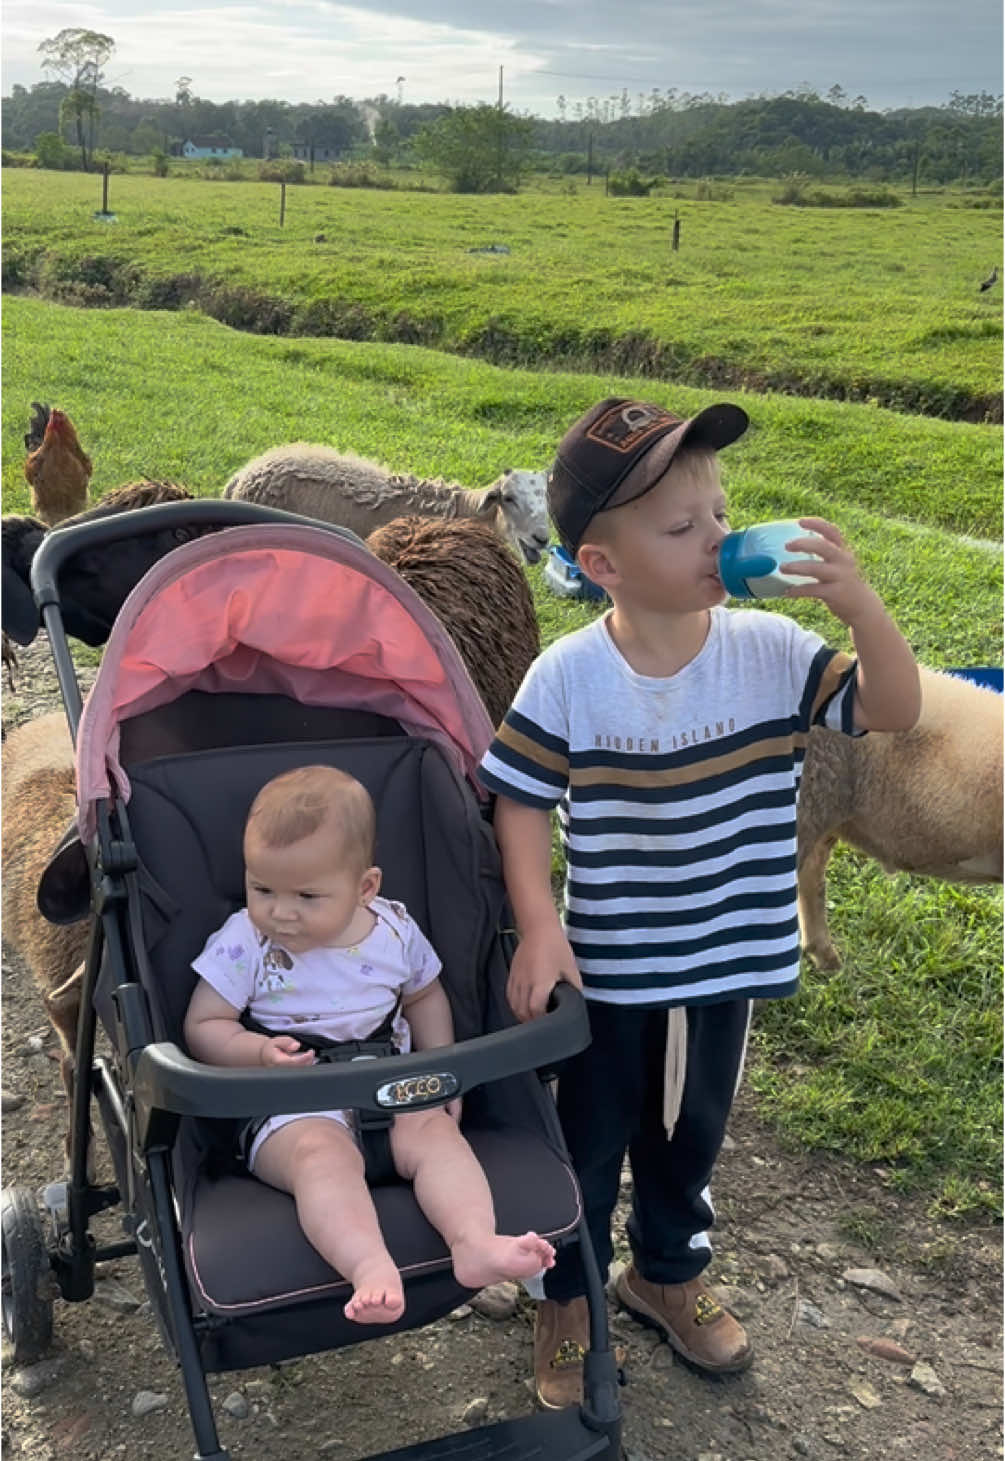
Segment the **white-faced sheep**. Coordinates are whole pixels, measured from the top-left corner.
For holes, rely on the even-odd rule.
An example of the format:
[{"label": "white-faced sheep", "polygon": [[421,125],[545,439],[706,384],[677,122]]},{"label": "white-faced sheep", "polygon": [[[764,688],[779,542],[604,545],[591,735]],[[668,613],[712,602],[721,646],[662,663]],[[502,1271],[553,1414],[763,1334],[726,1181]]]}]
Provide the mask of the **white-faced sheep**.
[{"label": "white-faced sheep", "polygon": [[901,870],[954,882],[1002,882],[1003,870],[1003,697],[959,678],[922,668],[922,716],[911,731],[872,734],[854,739],[823,729],[814,729],[808,740],[798,812],[799,908],[805,950],[821,968],[839,968],[841,959],[827,932],[825,868],[835,843],[840,839],[876,858],[889,871]]},{"label": "white-faced sheep", "polygon": [[404,516],[389,523],[368,536],[367,546],[409,584],[448,629],[494,725],[502,720],[529,665],[539,650],[539,631],[533,601],[524,571],[493,529],[474,519],[447,521]]},{"label": "white-faced sheep", "polygon": [[270,449],[244,466],[227,482],[223,497],[249,501],[337,524],[364,538],[395,518],[408,515],[451,520],[477,518],[489,521],[513,543],[528,563],[537,562],[547,546],[550,534],[546,503],[546,473],[521,469],[506,469],[490,487],[479,492],[453,484],[392,473],[380,464],[322,445],[295,443]]}]

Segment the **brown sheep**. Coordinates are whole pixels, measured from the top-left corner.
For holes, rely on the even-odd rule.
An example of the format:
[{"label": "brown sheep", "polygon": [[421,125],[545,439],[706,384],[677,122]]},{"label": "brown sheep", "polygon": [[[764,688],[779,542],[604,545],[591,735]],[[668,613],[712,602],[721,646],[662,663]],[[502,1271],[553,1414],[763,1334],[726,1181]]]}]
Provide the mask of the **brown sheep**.
[{"label": "brown sheep", "polygon": [[24,961],[40,993],[61,1045],[61,1072],[68,1096],[72,1090],[75,1035],[79,1009],[80,982],[89,926],[87,920],[69,925],[55,925],[42,918],[36,902],[40,880],[58,842],[76,813],[72,748],[65,716],[57,711],[31,720],[14,729],[5,740],[3,765],[2,834],[2,913],[4,942]]},{"label": "brown sheep", "polygon": [[956,677],[921,668],[922,710],[918,725],[910,731],[876,733],[855,739],[824,729],[814,729],[808,741],[798,812],[799,911],[805,950],[823,970],[840,967],[840,957],[827,931],[825,866],[839,838],[879,860],[888,871],[900,870],[956,882],[1001,882],[1003,874],[1003,697]]},{"label": "brown sheep", "polygon": [[539,647],[539,630],[531,592],[523,569],[492,527],[475,519],[441,520],[410,516],[393,520],[370,535],[366,544],[409,584],[444,625],[456,645],[494,725],[500,723]]},{"label": "brown sheep", "polygon": [[89,521],[108,515],[174,501],[193,500],[193,494],[184,487],[174,482],[149,479],[142,479],[121,486],[106,493],[84,514],[65,520],[60,526],[70,526],[82,520]]}]

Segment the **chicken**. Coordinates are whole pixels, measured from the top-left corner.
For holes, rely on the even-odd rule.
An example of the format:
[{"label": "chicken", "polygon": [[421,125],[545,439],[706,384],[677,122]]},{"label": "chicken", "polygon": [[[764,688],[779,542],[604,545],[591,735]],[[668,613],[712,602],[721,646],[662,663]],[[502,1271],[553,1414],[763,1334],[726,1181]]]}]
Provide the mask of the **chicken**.
[{"label": "chicken", "polygon": [[35,514],[51,527],[84,509],[87,504],[87,491],[92,469],[91,460],[81,448],[73,424],[63,411],[32,402],[34,414],[24,442],[29,452],[24,465],[24,474],[31,487],[32,508]]}]

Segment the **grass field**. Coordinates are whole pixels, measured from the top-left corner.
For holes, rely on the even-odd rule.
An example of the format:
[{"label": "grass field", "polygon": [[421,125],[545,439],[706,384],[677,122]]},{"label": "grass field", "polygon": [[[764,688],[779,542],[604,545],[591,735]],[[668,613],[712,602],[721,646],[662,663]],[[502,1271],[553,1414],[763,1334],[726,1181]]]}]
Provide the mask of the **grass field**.
[{"label": "grass field", "polygon": [[[509,370],[411,346],[268,338],[237,333],[198,314],[69,309],[34,299],[4,298],[3,511],[26,508],[22,442],[32,398],[67,409],[95,463],[95,494],[144,474],[180,479],[200,494],[216,495],[234,468],[262,448],[286,439],[322,440],[418,472],[484,485],[505,465],[544,466],[567,422],[605,393],[637,393],[637,379]],[[807,966],[800,996],[758,1008],[751,1075],[763,1113],[793,1140],[881,1165],[887,1183],[928,1193],[934,1211],[963,1215],[999,1210],[1001,1182],[1001,892],[882,875],[875,864],[845,850],[834,858],[830,883],[832,928],[847,958],[842,972],[822,977]],[[838,522],[922,659],[931,664],[1001,663],[1001,432],[996,428],[905,416],[871,406],[730,392],[752,414],[752,430],[722,457],[735,523],[817,512]],[[596,610],[551,596],[538,569],[529,571],[545,643],[589,619]],[[648,382],[644,393],[687,413],[723,394]],[[821,607],[805,600],[785,609],[838,644],[846,635]]]},{"label": "grass field", "polygon": [[[191,301],[228,324],[264,332],[405,341],[518,365],[625,371],[698,385],[719,385],[857,400],[957,419],[1001,419],[1001,289],[979,294],[977,286],[1001,252],[997,212],[954,207],[951,196],[919,197],[894,210],[783,208],[745,190],[728,201],[604,198],[602,184],[570,194],[480,198],[313,187],[287,188],[286,224],[279,228],[279,185],[113,175],[109,203],[115,221],[98,220],[102,182],[94,176],[20,169],[4,173],[4,288],[29,287],[70,302],[178,308]],[[671,254],[669,239],[675,209],[681,214],[681,251]],[[508,253],[476,252],[500,244]]]}]

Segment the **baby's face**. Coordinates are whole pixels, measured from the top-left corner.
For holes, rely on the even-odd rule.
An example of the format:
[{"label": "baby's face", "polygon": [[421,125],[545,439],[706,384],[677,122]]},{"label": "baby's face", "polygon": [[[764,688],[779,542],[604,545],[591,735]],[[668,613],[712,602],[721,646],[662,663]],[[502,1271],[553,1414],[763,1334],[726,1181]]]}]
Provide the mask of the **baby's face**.
[{"label": "baby's face", "polygon": [[361,872],[357,866],[348,866],[331,832],[323,827],[310,836],[283,848],[268,847],[252,836],[245,839],[245,878],[248,913],[257,929],[292,953],[302,953],[316,947],[352,945],[369,931],[373,921],[367,906],[380,885],[373,868]]}]

